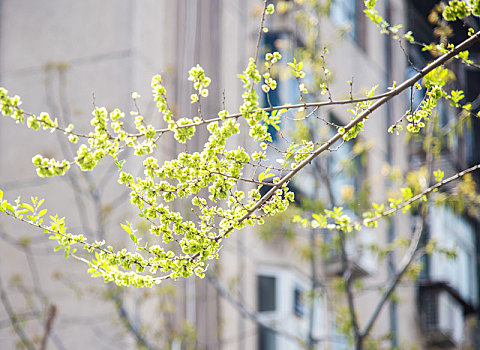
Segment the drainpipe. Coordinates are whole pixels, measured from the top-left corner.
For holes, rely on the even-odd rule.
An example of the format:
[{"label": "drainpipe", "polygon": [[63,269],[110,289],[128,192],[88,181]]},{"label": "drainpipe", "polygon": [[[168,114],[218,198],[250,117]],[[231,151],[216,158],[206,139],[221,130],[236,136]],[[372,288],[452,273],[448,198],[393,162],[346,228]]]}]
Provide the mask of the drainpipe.
[{"label": "drainpipe", "polygon": [[[236,68],[238,72],[242,72],[245,68],[244,66],[247,59],[245,54],[246,50],[242,49],[247,46],[248,37],[246,33],[248,26],[248,2],[244,0],[237,0],[238,12],[238,16],[237,29],[238,33],[237,39],[240,55],[237,57]],[[238,285],[238,300],[243,303],[245,302],[246,288],[246,277],[245,273],[246,265],[246,255],[249,253],[243,239],[237,234],[237,263]],[[242,313],[238,316],[237,330],[239,335],[238,340],[238,350],[246,350],[246,346],[245,335],[247,331],[247,317]]]},{"label": "drainpipe", "polygon": [[[392,54],[392,45],[390,36],[384,35],[385,71],[384,77],[385,81],[385,87],[389,87],[392,82],[392,73],[393,69]],[[392,348],[397,348],[398,344],[397,305],[396,301],[390,300],[389,307],[390,331],[392,335]],[[385,133],[386,137],[386,161],[390,166],[392,163],[393,139],[389,133]],[[389,277],[393,277],[396,273],[395,260],[395,255],[393,251],[389,253],[387,260],[388,262]],[[396,235],[394,223],[392,219],[388,224],[387,239],[389,244],[394,241]],[[393,122],[392,102],[388,102],[385,107],[386,109],[386,117],[387,129]],[[385,0],[385,20],[389,23],[391,23],[391,17],[392,9],[390,0]],[[389,181],[387,181],[387,186],[390,187]]]},{"label": "drainpipe", "polygon": [[[199,5],[196,0],[188,0],[177,3],[177,11],[180,11],[180,25],[185,25],[183,42],[180,42],[178,48],[179,52],[178,56],[179,70],[179,74],[176,79],[178,103],[180,115],[188,114],[190,108],[190,103],[186,104],[189,95],[190,87],[185,78],[189,69],[193,66],[195,58],[195,46],[197,34],[197,10]],[[192,326],[197,327],[197,302],[196,304],[197,293],[195,281],[195,276],[185,279],[185,318]],[[174,156],[176,156],[177,147],[173,147]],[[186,346],[182,345],[182,349]],[[177,31],[181,33],[183,31]]]}]

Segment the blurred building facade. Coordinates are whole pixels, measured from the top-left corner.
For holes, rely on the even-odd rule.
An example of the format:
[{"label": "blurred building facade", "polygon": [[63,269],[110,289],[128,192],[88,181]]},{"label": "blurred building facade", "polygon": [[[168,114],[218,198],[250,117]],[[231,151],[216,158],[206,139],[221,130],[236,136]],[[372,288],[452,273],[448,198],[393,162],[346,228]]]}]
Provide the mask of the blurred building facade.
[{"label": "blurred building facade", "polygon": [[[3,307],[0,312],[0,348],[10,349],[21,342],[12,327],[12,316],[5,306],[10,303],[29,341],[37,345],[44,334],[48,307],[55,304],[56,314],[48,341],[48,349],[128,349],[138,347],[161,349],[248,349],[271,350],[302,349],[310,345],[316,349],[351,349],[348,339],[336,326],[343,300],[325,287],[345,271],[335,254],[327,257],[305,253],[305,247],[315,247],[319,241],[328,240],[328,233],[297,230],[293,243],[281,225],[261,228],[268,239],[254,229],[237,232],[224,242],[219,261],[212,262],[206,279],[188,279],[162,285],[151,291],[118,291],[88,277],[82,263],[55,255],[43,234],[1,218],[0,271]],[[241,103],[242,86],[238,77],[255,51],[262,2],[253,0],[223,1],[218,0],[140,1],[117,0],[70,2],[55,0],[1,0],[0,5],[0,84],[22,97],[26,111],[47,111],[61,120],[87,130],[92,104],[129,111],[135,108],[129,94],[136,90],[142,97],[138,104],[143,116],[158,116],[150,97],[150,76],[160,72],[167,81],[167,96],[177,115],[195,115],[190,103],[191,86],[187,80],[188,70],[198,62],[212,79],[208,100],[202,106],[203,115],[216,115],[221,108],[236,112]],[[424,269],[418,281],[403,281],[396,290],[397,300],[384,307],[371,334],[383,339],[379,344],[404,349],[464,348],[474,346],[476,314],[478,310],[478,220],[472,215],[460,216],[445,207],[434,207],[428,215],[428,235],[458,244],[457,259],[452,263],[439,253],[424,259]],[[71,155],[72,149],[53,134],[46,143],[43,135],[2,120],[0,127],[0,187],[8,196],[33,194],[45,199],[48,209],[72,220],[68,226],[99,238],[108,238],[118,244],[127,244],[128,237],[119,237],[117,222],[135,219],[122,188],[115,181],[115,167],[110,163],[90,175],[75,171],[60,182],[36,178],[30,160],[37,152],[60,158]],[[332,70],[333,80],[328,87],[335,98],[347,98],[349,81],[353,81],[353,92],[359,95],[379,83],[382,91],[394,81],[400,82],[411,73],[403,50],[363,17],[361,0],[333,0],[328,15],[318,25],[321,47],[328,47],[327,66]],[[343,170],[343,159],[353,156],[354,144],[349,143],[321,160],[337,196],[345,187],[361,191],[356,176],[370,184],[369,201],[383,202],[391,185],[380,169],[391,169],[394,165],[405,171],[422,166],[426,157],[415,144],[407,147],[403,139],[385,132],[409,107],[409,97],[392,101],[371,117],[361,138],[364,143],[373,142],[357,176]],[[375,230],[364,230],[347,246],[349,261],[358,281],[374,286],[386,284],[402,258],[394,255],[384,264],[380,264],[365,248],[371,240],[387,244],[398,236],[411,237],[413,218],[402,213]],[[284,11],[266,21],[269,32],[265,34],[259,52],[270,47],[280,51],[287,62],[308,38],[295,17],[299,5],[287,0]],[[426,19],[435,2],[391,0],[378,3],[379,12],[393,23],[403,23],[423,40],[431,41],[433,29]],[[478,162],[479,124],[474,120],[472,128],[444,149],[441,167],[448,175]],[[361,326],[366,324],[381,294],[376,288],[356,294],[355,302]],[[304,198],[328,197],[327,189],[318,184],[314,170],[293,183]],[[280,76],[278,89],[269,102],[276,104],[298,101],[296,82]],[[478,72],[457,67],[458,87],[468,87],[467,100],[474,100],[479,90]],[[343,123],[349,120],[345,107],[322,110],[320,116]],[[167,139],[158,158],[168,160],[184,149]],[[415,65],[422,66],[427,60],[420,49],[407,52]],[[455,118],[455,111],[444,108],[444,125]],[[249,148],[248,139],[238,136],[236,142]],[[199,148],[200,138],[188,147]],[[328,127],[317,132],[328,137]],[[340,206],[342,197],[332,199]]]},{"label": "blurred building facade", "polygon": [[[450,348],[479,348],[478,337],[479,293],[478,272],[479,252],[478,215],[473,206],[465,208],[462,215],[457,214],[445,205],[434,206],[429,209],[427,228],[428,237],[449,244],[456,242],[456,257],[453,261],[438,253],[424,256],[422,260],[424,267],[417,284],[419,323],[422,329],[425,343],[431,347]],[[478,163],[479,121],[474,117],[464,134],[453,126],[461,124],[462,114],[445,102],[437,108],[439,134],[444,139],[438,156],[432,167],[444,169],[447,174],[452,174]],[[418,33],[418,39],[430,41],[441,32],[437,15],[440,8],[432,2],[422,2],[408,1],[408,27]],[[472,101],[472,111],[479,112],[479,71],[463,66],[457,62],[452,62],[448,67],[452,70],[455,76],[449,84],[451,89],[465,90],[466,101]],[[413,169],[425,162],[426,154],[418,148],[418,143],[412,142],[410,146],[410,164]],[[462,42],[468,35],[465,28],[457,22],[449,24],[453,32],[449,39],[454,43]],[[427,63],[425,52],[416,46],[408,50],[412,61],[417,66]],[[480,53],[480,48],[476,45],[471,48],[472,58],[478,60]],[[478,21],[472,19],[467,22],[476,30],[480,29]],[[480,177],[474,173],[471,178],[474,183],[478,183]]]}]

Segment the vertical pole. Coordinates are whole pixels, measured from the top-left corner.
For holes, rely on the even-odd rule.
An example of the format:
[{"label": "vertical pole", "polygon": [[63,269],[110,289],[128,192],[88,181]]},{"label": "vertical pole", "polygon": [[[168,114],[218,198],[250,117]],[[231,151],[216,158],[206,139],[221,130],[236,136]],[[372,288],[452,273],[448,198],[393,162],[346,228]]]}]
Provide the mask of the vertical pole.
[{"label": "vertical pole", "polygon": [[[392,82],[393,59],[392,52],[391,39],[389,35],[384,35],[385,79],[385,87],[389,87]],[[397,335],[398,331],[397,324],[397,305],[395,301],[390,300],[389,305],[390,330],[392,335],[392,348],[396,348],[398,345],[398,340]],[[385,133],[386,137],[386,161],[390,166],[392,163],[392,153],[393,151],[392,138],[389,133]],[[393,251],[391,251],[388,256],[388,264],[389,276],[392,277],[396,274],[395,259],[395,255]],[[395,239],[395,226],[393,219],[388,221],[387,238],[389,244]],[[386,109],[386,115],[387,129],[393,122],[392,102],[388,102],[385,107]],[[392,18],[391,13],[391,4],[390,0],[385,0],[385,18],[387,22],[391,23]],[[389,180],[386,186],[390,186]]]}]

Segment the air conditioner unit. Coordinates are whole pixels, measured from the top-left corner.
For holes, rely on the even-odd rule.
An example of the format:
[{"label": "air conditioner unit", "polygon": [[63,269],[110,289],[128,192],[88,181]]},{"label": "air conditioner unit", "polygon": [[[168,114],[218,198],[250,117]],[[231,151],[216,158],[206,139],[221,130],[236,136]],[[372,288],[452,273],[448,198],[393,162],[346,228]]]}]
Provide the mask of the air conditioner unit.
[{"label": "air conditioner unit", "polygon": [[421,327],[424,336],[428,345],[445,348],[456,346],[460,343],[462,338],[464,321],[463,308],[462,304],[445,289],[429,288],[421,288],[419,298],[419,307]]},{"label": "air conditioner unit", "polygon": [[[339,254],[332,257],[325,258],[323,261],[325,271],[328,276],[340,276],[344,273],[343,264]],[[356,278],[367,276],[369,274],[366,268],[363,267],[362,264],[355,261],[355,257],[349,257],[349,263],[352,270],[353,277]],[[348,257],[348,252],[347,255]]]},{"label": "air conditioner unit", "polygon": [[[360,230],[357,234],[356,240],[348,239],[345,247],[349,265],[352,271],[353,277],[356,278],[364,277],[372,273],[374,269],[374,259],[372,254],[368,250],[360,248],[362,245],[368,242],[368,233],[364,230]],[[336,251],[330,251],[328,256],[323,259],[324,269],[325,273],[329,276],[339,276],[343,274],[344,270],[340,252]],[[325,237],[328,237],[327,233]]]}]

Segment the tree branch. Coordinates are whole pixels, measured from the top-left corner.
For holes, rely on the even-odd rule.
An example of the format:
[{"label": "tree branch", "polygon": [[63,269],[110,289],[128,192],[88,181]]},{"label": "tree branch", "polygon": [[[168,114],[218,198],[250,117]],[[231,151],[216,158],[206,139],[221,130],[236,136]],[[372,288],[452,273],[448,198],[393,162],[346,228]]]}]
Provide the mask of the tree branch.
[{"label": "tree branch", "polygon": [[39,350],[45,350],[46,348],[48,338],[51,332],[53,322],[56,315],[56,311],[57,309],[55,305],[50,305],[48,308],[45,325],[44,334],[43,334]]},{"label": "tree branch", "polygon": [[284,329],[279,329],[260,319],[259,314],[248,309],[242,302],[237,299],[214,277],[210,274],[206,274],[206,278],[216,289],[219,294],[223,297],[243,315],[241,316],[248,318],[253,321],[257,324],[282,337],[286,339],[291,340],[303,345],[303,343],[299,337],[291,333]]},{"label": "tree branch", "polygon": [[159,349],[148,342],[148,341],[139,330],[132,322],[124,305],[123,301],[117,289],[116,291],[114,287],[110,286],[111,299],[112,299],[115,305],[118,315],[125,327],[134,337],[137,343],[148,350]]},{"label": "tree branch", "polygon": [[[347,132],[359,123],[365,120],[368,116],[388,102],[390,100],[416,83],[427,74],[436,68],[442,65],[460,52],[467,49],[480,39],[480,31],[479,31],[458,45],[448,53],[441,56],[425,67],[413,77],[405,81],[394,89],[387,95],[376,102],[369,108],[362,113],[344,127],[344,132]],[[247,213],[243,217],[238,220],[239,224],[248,218],[258,209],[279,189],[286,184],[302,169],[313,161],[317,157],[325,151],[336,142],[342,138],[343,134],[338,133],[318,148],[304,160],[291,172],[284,177],[253,205]],[[226,232],[227,233],[231,232],[233,227]]]},{"label": "tree branch", "polygon": [[414,236],[408,250],[404,256],[401,263],[401,268],[395,275],[389,284],[386,290],[382,296],[370,318],[365,328],[361,333],[361,337],[364,338],[368,336],[383,307],[388,300],[400,281],[407,271],[412,262],[420,257],[424,252],[418,249],[419,245],[421,239],[424,226],[423,224],[418,226],[414,233]]},{"label": "tree branch", "polygon": [[0,299],[8,316],[8,318],[12,327],[22,343],[28,350],[35,350],[35,347],[32,342],[27,336],[24,331],[24,330],[18,321],[18,319],[15,313],[5,290],[2,283],[1,276],[0,277]]},{"label": "tree branch", "polygon": [[414,196],[408,200],[400,204],[394,208],[387,210],[376,216],[372,218],[365,219],[363,222],[365,224],[375,221],[383,217],[389,216],[393,214],[399,210],[404,208],[407,206],[420,199],[424,196],[432,192],[446,184],[447,184],[464,176],[467,174],[479,169],[480,169],[480,164],[476,164],[478,165],[473,166],[455,174],[452,176],[441,181],[436,183],[436,184],[429,187],[420,193]]}]

